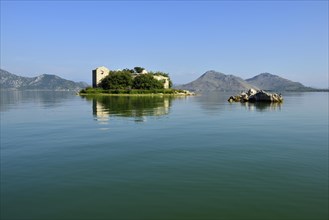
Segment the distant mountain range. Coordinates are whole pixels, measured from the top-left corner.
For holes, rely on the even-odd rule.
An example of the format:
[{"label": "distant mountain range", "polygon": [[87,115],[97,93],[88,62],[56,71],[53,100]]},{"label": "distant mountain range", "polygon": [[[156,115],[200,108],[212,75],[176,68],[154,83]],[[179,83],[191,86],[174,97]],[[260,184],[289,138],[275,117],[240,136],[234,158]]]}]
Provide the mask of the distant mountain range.
[{"label": "distant mountain range", "polygon": [[65,91],[78,91],[88,86],[88,84],[83,82],[76,82],[64,79],[59,77],[55,75],[51,75],[45,74],[35,77],[24,77],[16,75],[4,70],[0,69],[0,89],[7,89],[30,90],[42,90]]},{"label": "distant mountain range", "polygon": [[262,73],[250,79],[246,79],[246,83],[247,82],[260,88],[264,90],[279,91],[310,91],[315,89],[313,88],[304,86],[304,85],[298,82],[294,82],[287,79],[285,79],[279,76],[268,73]]},{"label": "distant mountain range", "polygon": [[197,79],[189,83],[183,85],[177,86],[180,90],[181,89],[196,91],[211,91],[215,90],[224,91],[234,91],[247,90],[251,88],[258,89],[257,87],[250,84],[245,81],[241,78],[233,75],[226,75],[222,73],[214,71],[207,71],[201,76]]},{"label": "distant mountain range", "polygon": [[248,90],[251,88],[272,91],[328,91],[325,89],[318,89],[307,87],[302,84],[298,82],[294,82],[272,74],[268,73],[262,73],[252,78],[244,80],[242,78],[232,75],[226,75],[222,73],[214,71],[208,71],[197,79],[189,83],[182,85],[177,85],[176,88],[194,91],[243,91]]},{"label": "distant mountain range", "polygon": [[[286,79],[279,76],[268,73],[262,73],[249,79],[244,80],[241,78],[233,75],[229,75],[211,70],[206,72],[194,81],[183,85],[176,85],[175,88],[193,91],[243,91],[251,89],[249,88],[260,89],[270,91],[328,91],[328,89],[317,89],[305,86],[303,84]],[[16,75],[4,70],[0,69],[0,89],[36,90],[70,91],[78,91],[88,86],[88,84],[83,82],[76,82],[64,79],[54,75],[45,74],[35,77],[24,77]]]}]

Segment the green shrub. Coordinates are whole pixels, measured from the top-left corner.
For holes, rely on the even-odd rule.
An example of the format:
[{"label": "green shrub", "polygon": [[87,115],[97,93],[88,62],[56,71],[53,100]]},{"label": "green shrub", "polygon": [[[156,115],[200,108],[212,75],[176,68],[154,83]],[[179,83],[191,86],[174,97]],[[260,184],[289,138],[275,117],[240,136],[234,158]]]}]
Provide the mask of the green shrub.
[{"label": "green shrub", "polygon": [[127,89],[131,88],[133,81],[132,74],[127,68],[126,70],[118,71],[110,71],[109,75],[100,81],[99,86],[100,87],[104,89]]},{"label": "green shrub", "polygon": [[163,83],[154,78],[152,74],[140,74],[135,77],[133,81],[133,89],[142,89],[146,90],[159,89],[163,89],[164,87]]}]

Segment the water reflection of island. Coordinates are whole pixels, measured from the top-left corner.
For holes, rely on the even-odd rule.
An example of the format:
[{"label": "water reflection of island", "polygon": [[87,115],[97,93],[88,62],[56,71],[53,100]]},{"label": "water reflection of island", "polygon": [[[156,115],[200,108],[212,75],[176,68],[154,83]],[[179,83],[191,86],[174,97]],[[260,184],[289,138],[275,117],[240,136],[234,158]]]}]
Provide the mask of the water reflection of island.
[{"label": "water reflection of island", "polygon": [[248,110],[253,111],[261,111],[259,112],[266,111],[274,111],[281,110],[281,103],[267,102],[254,102],[256,103],[248,102],[241,102],[241,105],[248,109]]},{"label": "water reflection of island", "polygon": [[143,122],[149,116],[157,116],[168,115],[171,104],[171,97],[166,97],[154,96],[150,97],[146,96],[98,96],[96,97],[86,97],[87,100],[92,101],[93,110],[93,114],[97,120],[101,123],[106,123],[110,117],[129,117],[133,118],[137,122]]}]

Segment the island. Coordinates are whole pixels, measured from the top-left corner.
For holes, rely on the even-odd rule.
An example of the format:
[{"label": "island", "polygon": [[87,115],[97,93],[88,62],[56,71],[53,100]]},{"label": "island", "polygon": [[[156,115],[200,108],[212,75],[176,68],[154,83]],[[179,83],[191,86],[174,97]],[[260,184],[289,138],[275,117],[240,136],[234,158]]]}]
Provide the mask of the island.
[{"label": "island", "polygon": [[149,71],[151,72],[146,71],[145,68],[139,67],[135,67],[132,69],[127,68],[122,70],[110,70],[104,66],[99,67],[92,71],[92,87],[88,87],[84,89],[80,90],[79,95],[165,95],[186,96],[190,96],[196,94],[187,90],[177,89],[173,89],[172,86],[173,84],[168,74],[160,71],[155,72]]},{"label": "island", "polygon": [[273,93],[266,92],[262,90],[249,89],[247,92],[242,92],[238,95],[234,96],[230,96],[228,100],[230,102],[274,102],[279,103],[283,102],[283,96],[282,98],[281,94]]}]

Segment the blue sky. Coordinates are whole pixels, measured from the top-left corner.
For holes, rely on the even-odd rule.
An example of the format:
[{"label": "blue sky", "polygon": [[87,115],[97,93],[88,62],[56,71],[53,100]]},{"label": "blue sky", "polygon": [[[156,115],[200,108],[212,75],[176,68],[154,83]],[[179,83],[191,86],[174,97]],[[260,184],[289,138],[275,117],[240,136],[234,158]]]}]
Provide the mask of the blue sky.
[{"label": "blue sky", "polygon": [[263,72],[269,72],[311,86],[328,88],[328,1],[129,1],[1,1],[1,68],[18,75],[33,76],[45,73],[58,75],[69,80],[91,82],[91,69],[104,65],[111,69],[131,68],[141,66],[149,70],[168,72],[176,84],[191,82],[209,69],[246,78],[252,77]]}]

